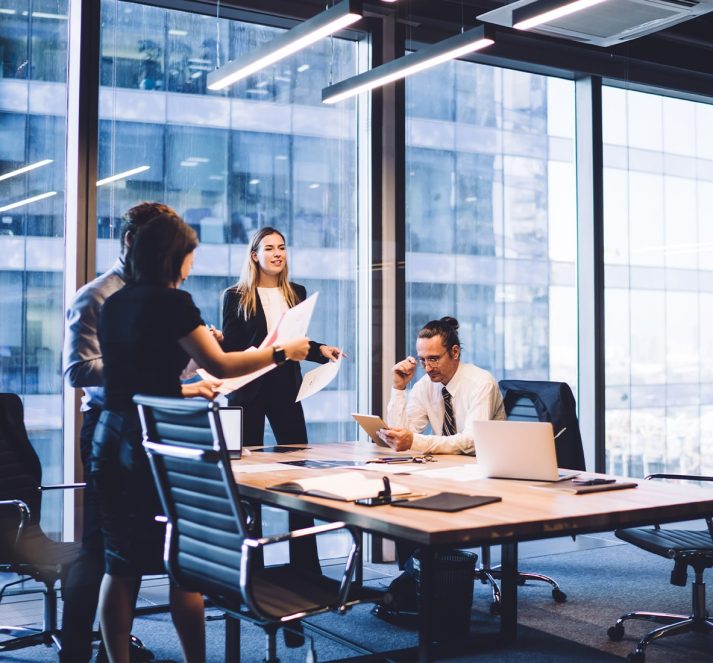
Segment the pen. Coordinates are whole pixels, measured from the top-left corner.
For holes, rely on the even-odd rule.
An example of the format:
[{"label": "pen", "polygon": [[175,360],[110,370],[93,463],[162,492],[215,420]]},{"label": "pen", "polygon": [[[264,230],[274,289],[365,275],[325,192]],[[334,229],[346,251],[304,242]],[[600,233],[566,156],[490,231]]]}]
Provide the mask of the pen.
[{"label": "pen", "polygon": [[556,439],[563,433],[568,429],[565,427],[563,427],[554,437],[554,439]]}]

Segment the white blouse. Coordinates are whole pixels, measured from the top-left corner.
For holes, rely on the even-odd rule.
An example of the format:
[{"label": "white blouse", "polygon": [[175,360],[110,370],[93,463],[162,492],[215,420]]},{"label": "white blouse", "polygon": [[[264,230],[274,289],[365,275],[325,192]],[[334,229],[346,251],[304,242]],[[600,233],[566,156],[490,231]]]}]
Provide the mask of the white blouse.
[{"label": "white blouse", "polygon": [[257,289],[266,319],[268,332],[273,328],[280,318],[282,314],[288,310],[288,306],[282,294],[281,290],[277,287],[258,287]]}]

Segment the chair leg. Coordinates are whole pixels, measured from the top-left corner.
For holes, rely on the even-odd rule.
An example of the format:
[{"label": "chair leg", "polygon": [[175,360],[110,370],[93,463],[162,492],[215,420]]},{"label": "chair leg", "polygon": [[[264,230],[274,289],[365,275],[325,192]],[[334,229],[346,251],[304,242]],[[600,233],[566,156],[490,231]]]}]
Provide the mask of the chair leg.
[{"label": "chair leg", "polygon": [[19,636],[0,643],[0,651],[11,651],[42,644],[48,646],[54,646],[59,651],[61,646],[57,624],[57,595],[53,583],[52,585],[45,583],[43,606],[43,621],[41,629],[16,626],[0,626],[0,633]]},{"label": "chair leg", "polygon": [[540,574],[527,572],[520,572],[518,575],[518,583],[523,586],[527,580],[539,581],[547,583],[552,586],[552,597],[556,602],[561,603],[566,601],[567,596],[561,589],[556,581],[552,578],[548,576]]},{"label": "chair leg", "polygon": [[277,656],[276,645],[276,635],[277,629],[276,625],[268,624],[263,627],[265,631],[266,637],[265,663],[279,663],[279,660]]},{"label": "chair leg", "polygon": [[241,625],[240,620],[225,613],[225,663],[232,663],[240,660],[240,655],[241,647],[240,643],[241,631],[240,633]]}]

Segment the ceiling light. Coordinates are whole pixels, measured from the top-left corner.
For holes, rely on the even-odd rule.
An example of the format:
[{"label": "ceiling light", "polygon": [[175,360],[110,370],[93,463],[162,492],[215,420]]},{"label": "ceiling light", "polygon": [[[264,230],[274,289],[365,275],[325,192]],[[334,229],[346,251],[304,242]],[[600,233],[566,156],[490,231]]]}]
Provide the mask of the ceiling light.
[{"label": "ceiling light", "polygon": [[241,57],[215,70],[208,75],[208,90],[220,90],[280,60],[361,19],[361,0],[342,0],[342,1],[314,17],[299,24],[270,41],[258,47]]},{"label": "ceiling light", "polygon": [[308,64],[302,64],[297,68],[297,72],[302,73],[310,68],[310,65]]},{"label": "ceiling light", "polygon": [[38,162],[20,168],[9,172],[2,175],[0,175],[0,181],[4,180],[41,167],[53,162],[52,159],[45,159]]},{"label": "ceiling light", "polygon": [[363,73],[323,89],[322,94],[322,102],[331,104],[403,78],[450,60],[458,58],[493,44],[490,29],[482,25],[432,45],[423,48],[415,52],[388,62]]},{"label": "ceiling light", "polygon": [[526,30],[542,24],[585,9],[605,1],[606,0],[575,0],[568,2],[563,2],[563,0],[539,0],[530,4],[514,9],[512,14],[513,22],[513,28],[521,30]]},{"label": "ceiling light", "polygon": [[57,194],[57,191],[51,191],[24,199],[14,203],[0,207],[0,212],[3,212],[11,210],[27,204],[48,198]]},{"label": "ceiling light", "polygon": [[99,180],[96,182],[96,186],[101,186],[105,184],[109,183],[132,176],[132,175],[144,172],[150,169],[150,166],[146,165],[143,165]]}]

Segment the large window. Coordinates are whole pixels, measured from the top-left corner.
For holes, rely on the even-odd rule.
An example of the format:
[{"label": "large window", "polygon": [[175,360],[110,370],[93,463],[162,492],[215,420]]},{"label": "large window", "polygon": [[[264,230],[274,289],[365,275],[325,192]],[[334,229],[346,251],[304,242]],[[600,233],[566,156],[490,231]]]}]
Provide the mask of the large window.
[{"label": "large window", "polygon": [[605,86],[603,98],[605,237],[606,372],[606,406],[607,470],[638,476],[661,471],[709,474],[713,468],[713,225],[711,218],[713,203],[713,106]]},{"label": "large window", "polygon": [[[60,483],[63,478],[61,349],[63,320],[65,130],[67,63],[67,0],[5,0],[0,18],[0,321],[0,391],[20,394],[25,405],[25,421],[31,441],[40,458],[44,483]],[[62,491],[56,491],[43,498],[42,525],[48,533],[57,534],[62,530]]]},{"label": "large window", "polygon": [[498,378],[565,380],[577,391],[577,318],[575,285],[576,219],[573,128],[574,120],[574,87],[569,81],[458,61],[445,64],[407,79],[406,225],[407,347],[412,354],[418,329],[428,320],[451,314],[459,320],[464,359],[491,371]]},{"label": "large window", "polygon": [[357,44],[328,38],[220,93],[206,92],[205,75],[220,61],[231,59],[280,32],[273,28],[112,0],[102,1],[99,179],[143,167],[143,171],[98,188],[99,272],[107,268],[119,251],[117,236],[122,211],[142,200],[160,200],[173,206],[197,231],[201,241],[193,273],[187,284],[208,323],[221,326],[221,292],[237,280],[250,234],[259,227],[272,224],[287,235],[291,278],[321,294],[310,329],[311,338],[344,348],[350,357],[330,387],[304,402],[311,442],[354,438],[354,426],[349,413],[355,410],[357,370],[356,305],[356,117],[354,104],[341,104],[339,109],[322,107],[321,90],[332,78],[356,74]]}]

